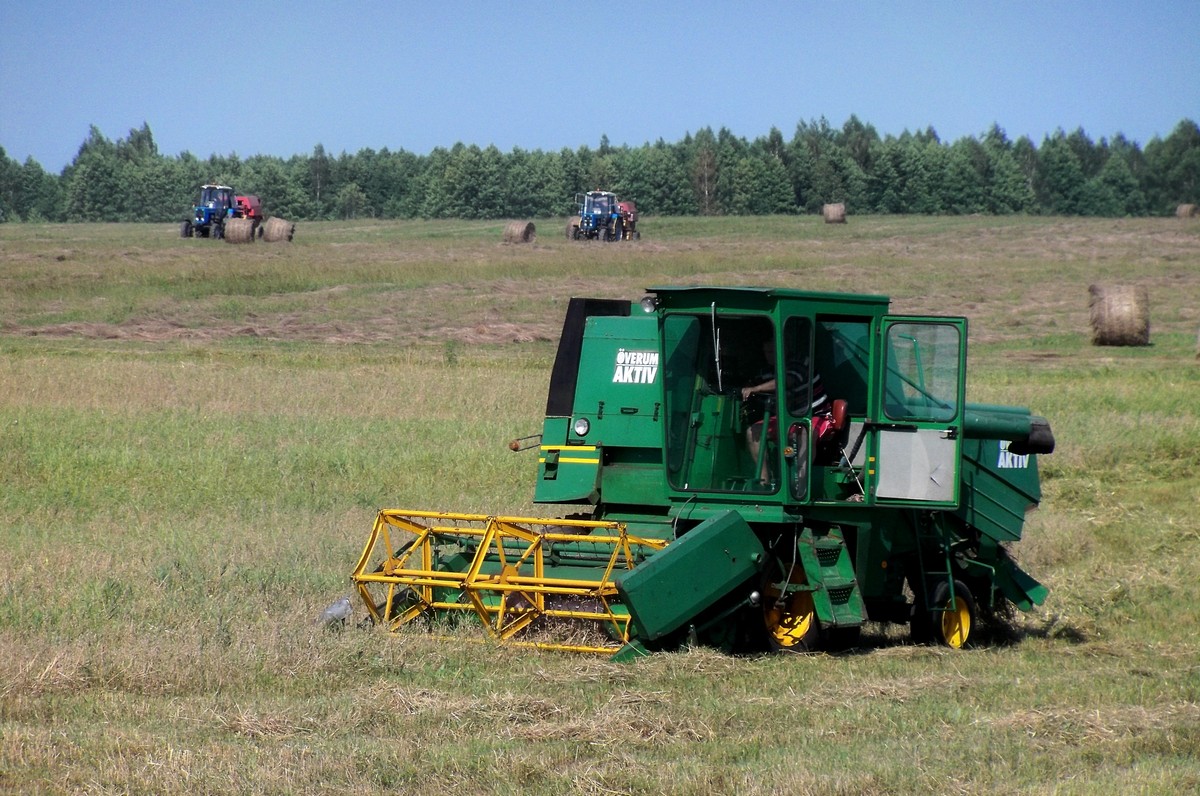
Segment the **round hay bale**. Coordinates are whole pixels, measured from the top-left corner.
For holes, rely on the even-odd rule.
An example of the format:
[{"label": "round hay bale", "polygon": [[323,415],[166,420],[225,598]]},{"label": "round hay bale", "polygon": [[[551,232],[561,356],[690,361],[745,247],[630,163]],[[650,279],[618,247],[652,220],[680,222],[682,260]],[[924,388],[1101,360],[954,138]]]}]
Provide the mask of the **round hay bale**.
[{"label": "round hay bale", "polygon": [[271,217],[264,223],[261,236],[264,241],[271,242],[291,241],[293,237],[294,233],[295,224],[278,217]]},{"label": "round hay bale", "polygon": [[503,239],[505,243],[532,243],[536,237],[535,225],[531,222],[514,220],[515,221],[509,221],[504,230]]},{"label": "round hay bale", "polygon": [[828,203],[823,205],[822,212],[825,223],[829,224],[834,223],[846,223],[846,208],[844,203]]},{"label": "round hay bale", "polygon": [[1177,206],[1176,213],[1176,218],[1186,219],[1200,216],[1200,206],[1193,204],[1181,204]]},{"label": "round hay bale", "polygon": [[224,238],[227,243],[235,244],[250,243],[254,241],[254,233],[255,223],[253,219],[247,218],[232,218],[226,220],[224,224]]},{"label": "round hay bale", "polygon": [[1093,345],[1118,346],[1148,346],[1150,339],[1148,293],[1145,287],[1125,285],[1090,285],[1089,289],[1089,306]]}]

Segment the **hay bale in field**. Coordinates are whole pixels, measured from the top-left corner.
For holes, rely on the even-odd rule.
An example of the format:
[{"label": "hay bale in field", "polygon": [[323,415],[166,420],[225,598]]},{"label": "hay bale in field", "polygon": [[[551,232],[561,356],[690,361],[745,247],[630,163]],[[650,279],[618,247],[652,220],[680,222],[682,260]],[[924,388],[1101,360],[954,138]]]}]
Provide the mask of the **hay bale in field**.
[{"label": "hay bale in field", "polygon": [[1093,345],[1120,346],[1148,346],[1150,339],[1148,293],[1145,287],[1126,285],[1090,285],[1089,289],[1089,306]]},{"label": "hay bale in field", "polygon": [[253,219],[247,218],[229,218],[224,223],[224,240],[228,243],[237,244],[253,242],[254,238],[255,223]]},{"label": "hay bale in field", "polygon": [[823,205],[822,212],[825,223],[829,224],[834,223],[846,223],[846,208],[844,203],[828,203]]},{"label": "hay bale in field", "polygon": [[505,243],[532,243],[536,237],[536,231],[535,226],[532,222],[513,220],[515,221],[509,221],[504,230],[503,239]]},{"label": "hay bale in field", "polygon": [[265,222],[261,236],[264,241],[271,242],[292,241],[294,234],[295,224],[278,217],[271,217]]},{"label": "hay bale in field", "polygon": [[1187,218],[1200,217],[1200,206],[1193,204],[1181,204],[1177,206],[1176,213],[1176,217],[1183,219]]}]

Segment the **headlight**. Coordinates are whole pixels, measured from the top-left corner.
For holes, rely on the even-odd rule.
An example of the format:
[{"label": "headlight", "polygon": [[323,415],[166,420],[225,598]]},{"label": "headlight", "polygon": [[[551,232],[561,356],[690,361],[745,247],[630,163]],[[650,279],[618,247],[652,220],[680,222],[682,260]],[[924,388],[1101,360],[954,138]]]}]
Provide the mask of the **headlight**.
[{"label": "headlight", "polygon": [[640,301],[640,305],[643,311],[647,313],[651,313],[655,312],[658,306],[658,298],[652,295],[646,295]]},{"label": "headlight", "polygon": [[580,437],[585,437],[590,430],[590,422],[585,418],[577,418],[574,423],[573,428],[576,434]]}]

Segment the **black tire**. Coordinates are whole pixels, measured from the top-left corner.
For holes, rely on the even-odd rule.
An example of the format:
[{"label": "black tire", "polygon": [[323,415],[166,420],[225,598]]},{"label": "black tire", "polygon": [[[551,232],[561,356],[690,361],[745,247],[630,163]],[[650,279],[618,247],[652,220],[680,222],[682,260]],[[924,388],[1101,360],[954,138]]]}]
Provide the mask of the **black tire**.
[{"label": "black tire", "polygon": [[181,223],[180,232],[181,238],[188,238],[192,237],[192,225],[191,221],[186,220]]},{"label": "black tire", "polygon": [[223,225],[220,223],[213,223],[211,230],[211,237],[215,239],[222,239],[224,235]]}]

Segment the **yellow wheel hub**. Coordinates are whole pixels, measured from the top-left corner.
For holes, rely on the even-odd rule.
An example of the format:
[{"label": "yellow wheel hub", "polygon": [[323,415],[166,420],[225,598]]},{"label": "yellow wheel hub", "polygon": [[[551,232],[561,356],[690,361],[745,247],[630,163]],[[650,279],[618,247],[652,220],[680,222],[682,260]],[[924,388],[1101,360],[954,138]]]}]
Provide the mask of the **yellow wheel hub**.
[{"label": "yellow wheel hub", "polygon": [[948,602],[945,611],[942,615],[940,626],[941,633],[944,641],[949,647],[957,649],[962,648],[968,639],[971,629],[971,618],[969,606],[964,598],[956,596],[952,602]]},{"label": "yellow wheel hub", "polygon": [[815,609],[810,591],[795,592],[780,605],[776,600],[768,600],[764,609],[765,624],[768,632],[775,644],[784,649],[796,647],[802,642],[812,629],[815,621]]}]

